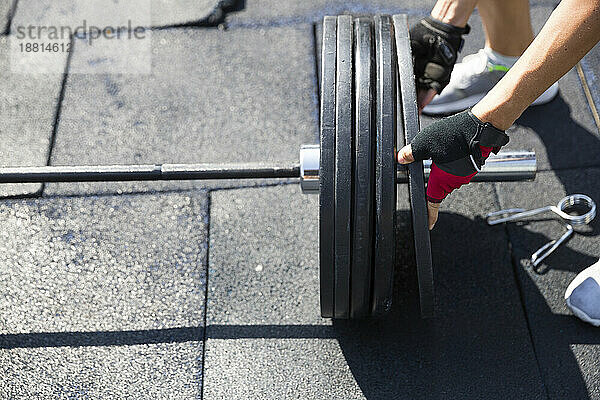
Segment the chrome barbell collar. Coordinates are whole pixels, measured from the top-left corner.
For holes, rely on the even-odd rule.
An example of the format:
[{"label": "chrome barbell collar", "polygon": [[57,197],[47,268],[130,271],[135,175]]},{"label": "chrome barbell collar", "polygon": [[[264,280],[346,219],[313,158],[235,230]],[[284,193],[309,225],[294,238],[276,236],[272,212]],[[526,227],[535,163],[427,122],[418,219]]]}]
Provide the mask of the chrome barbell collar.
[{"label": "chrome barbell collar", "polygon": [[320,146],[317,144],[310,144],[308,145],[302,145],[300,149],[300,183],[303,194],[319,194],[319,178],[320,156]]}]

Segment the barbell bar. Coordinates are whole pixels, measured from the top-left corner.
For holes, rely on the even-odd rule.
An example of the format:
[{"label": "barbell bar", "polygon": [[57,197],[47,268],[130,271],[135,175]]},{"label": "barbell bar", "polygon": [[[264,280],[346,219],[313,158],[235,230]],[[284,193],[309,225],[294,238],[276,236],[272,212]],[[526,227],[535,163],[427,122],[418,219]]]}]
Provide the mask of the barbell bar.
[{"label": "barbell bar", "polygon": [[[316,144],[307,144],[300,147],[300,163],[278,164],[259,163],[181,164],[83,165],[77,166],[40,166],[0,167],[0,184],[13,183],[46,183],[89,182],[207,180],[250,179],[283,179],[299,178],[302,192],[306,194],[319,194],[319,164],[320,146]],[[491,154],[480,172],[473,178],[473,182],[493,182],[534,180],[537,170],[535,153],[528,151],[502,151],[497,154]],[[398,163],[396,183],[401,184],[408,184],[408,169]],[[427,181],[431,167],[431,160],[422,161],[425,176]]]},{"label": "barbell bar", "polygon": [[[366,317],[385,313],[390,309],[395,261],[395,247],[396,183],[408,183],[410,198],[422,317],[432,316],[434,301],[432,265],[425,196],[425,185],[432,163],[428,160],[403,166],[396,163],[396,151],[418,133],[419,124],[407,19],[406,15],[363,17],[344,16],[324,17],[321,62],[320,144],[301,145],[299,163],[174,164],[0,167],[0,183],[22,183],[197,180],[252,179],[282,179],[299,178],[302,193],[319,193],[320,304],[322,317],[343,319]],[[490,156],[473,181],[490,182],[533,180],[537,171],[535,153],[528,151],[503,151]]]}]

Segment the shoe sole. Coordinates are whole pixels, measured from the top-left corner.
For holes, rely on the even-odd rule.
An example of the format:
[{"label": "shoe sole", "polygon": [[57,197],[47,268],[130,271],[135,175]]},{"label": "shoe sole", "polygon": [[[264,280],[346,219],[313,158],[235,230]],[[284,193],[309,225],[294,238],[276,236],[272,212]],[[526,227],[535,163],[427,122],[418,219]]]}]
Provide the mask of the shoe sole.
[{"label": "shoe sole", "polygon": [[591,318],[581,310],[576,307],[572,305],[569,297],[566,301],[566,302],[568,306],[576,316],[585,322],[586,322],[594,326],[599,327],[600,325],[600,320],[598,319]]},{"label": "shoe sole", "polygon": [[[486,93],[483,93],[470,96],[453,102],[441,104],[429,104],[423,109],[422,113],[426,115],[443,115],[456,113],[468,109],[476,104],[484,97]],[[544,105],[554,99],[558,93],[559,89],[557,84],[554,84],[535,100],[530,106]]]}]

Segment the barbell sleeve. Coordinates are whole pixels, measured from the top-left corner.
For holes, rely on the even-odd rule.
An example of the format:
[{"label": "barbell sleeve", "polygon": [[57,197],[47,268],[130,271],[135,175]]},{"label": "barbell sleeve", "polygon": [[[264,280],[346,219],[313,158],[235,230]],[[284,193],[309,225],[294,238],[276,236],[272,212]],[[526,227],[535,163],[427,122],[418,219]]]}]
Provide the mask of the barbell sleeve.
[{"label": "barbell sleeve", "polygon": [[[491,154],[486,161],[480,172],[473,178],[472,182],[490,182],[523,181],[532,180],[536,177],[537,165],[535,152],[529,151],[507,151],[501,151],[497,154]],[[310,194],[318,194],[319,190],[319,145],[305,145],[301,147],[300,156],[300,170],[301,186],[303,193]],[[408,170],[404,165],[397,164],[397,183],[408,183]],[[430,173],[432,160],[424,160],[423,164],[425,179],[427,180]]]},{"label": "barbell sleeve", "polygon": [[[472,182],[495,182],[518,181],[529,181],[535,179],[537,171],[537,165],[535,152],[529,151],[507,151],[502,151],[497,154],[490,154],[480,172],[473,177]],[[431,160],[427,160],[423,162],[425,175],[427,180],[431,167]]]}]

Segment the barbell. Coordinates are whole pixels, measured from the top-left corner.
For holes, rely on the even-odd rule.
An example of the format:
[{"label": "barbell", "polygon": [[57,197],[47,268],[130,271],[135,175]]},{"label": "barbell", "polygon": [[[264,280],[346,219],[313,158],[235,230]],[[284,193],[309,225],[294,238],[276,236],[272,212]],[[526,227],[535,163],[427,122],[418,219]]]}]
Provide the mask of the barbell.
[{"label": "barbell", "polygon": [[[396,151],[411,140],[420,131],[407,19],[406,15],[359,17],[343,16],[324,16],[321,63],[320,144],[301,145],[299,163],[273,165],[266,163],[225,164],[175,164],[9,167],[0,167],[0,183],[40,183],[57,182],[258,179],[299,178],[302,193],[319,193],[319,236],[320,304],[322,317],[342,319],[366,317],[383,314],[391,308],[395,249],[396,183],[408,183],[422,317],[433,316],[434,296],[432,261],[425,195],[425,185],[431,166],[431,160],[402,166],[396,162]],[[473,181],[488,182],[533,180],[537,171],[535,153],[527,151],[503,151],[490,157]]]}]

